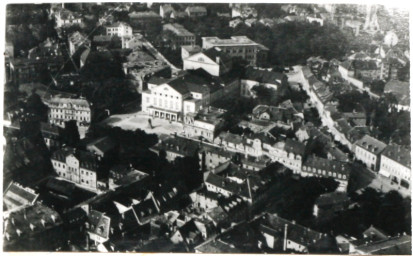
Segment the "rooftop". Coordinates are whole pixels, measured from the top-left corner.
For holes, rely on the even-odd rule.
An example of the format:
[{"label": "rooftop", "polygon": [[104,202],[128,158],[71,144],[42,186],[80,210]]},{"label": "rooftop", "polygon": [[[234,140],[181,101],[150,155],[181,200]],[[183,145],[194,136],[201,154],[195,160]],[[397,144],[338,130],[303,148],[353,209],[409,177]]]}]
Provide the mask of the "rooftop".
[{"label": "rooftop", "polygon": [[87,144],[87,148],[94,146],[95,147],[99,150],[105,153],[114,148],[116,144],[114,140],[108,136],[106,136],[97,139]]},{"label": "rooftop", "polygon": [[5,211],[13,210],[22,206],[33,204],[36,199],[37,199],[38,195],[35,191],[29,188],[24,187],[15,182],[11,182],[3,194],[3,204],[5,207]]},{"label": "rooftop", "polygon": [[[341,174],[346,176],[341,179],[349,180],[350,168],[350,167],[347,163],[334,160],[331,160],[314,156],[309,156],[303,164],[303,166],[307,167],[308,168],[314,168],[318,170],[322,170],[327,172],[331,172]],[[324,174],[327,175],[327,173]]]},{"label": "rooftop", "polygon": [[372,153],[377,155],[379,154],[385,149],[387,145],[384,143],[368,135],[366,135],[356,142],[356,145]]},{"label": "rooftop", "polygon": [[346,202],[347,202],[351,199],[346,195],[348,194],[341,192],[333,192],[329,193],[322,194],[316,199],[315,204],[319,207],[331,206],[334,205]]},{"label": "rooftop", "polygon": [[358,246],[355,248],[358,252],[362,252],[366,254],[370,254],[393,255],[408,255],[412,253],[411,244],[411,236],[403,235],[404,236],[394,237],[384,240],[374,242],[363,245]]},{"label": "rooftop", "polygon": [[409,82],[405,82],[396,80],[391,80],[385,85],[384,89],[384,93],[391,93],[396,97],[399,104],[402,105],[410,106],[410,86]]},{"label": "rooftop", "polygon": [[231,36],[231,38],[229,39],[221,39],[217,37],[202,37],[203,45],[204,48],[204,42],[209,42],[207,43],[212,44],[215,46],[228,46],[245,45],[258,46],[262,47],[263,50],[268,50],[267,48],[253,41],[246,36]]},{"label": "rooftop", "polygon": [[4,224],[4,229],[5,237],[12,239],[18,238],[22,236],[30,236],[31,233],[36,233],[41,232],[61,224],[62,222],[60,215],[52,209],[41,204],[35,204],[35,205],[27,207],[15,212],[11,213],[9,217]]},{"label": "rooftop", "polygon": [[402,146],[394,144],[391,144],[386,147],[382,153],[382,155],[387,157],[409,168],[411,168],[411,159],[410,150]]},{"label": "rooftop", "polygon": [[174,33],[179,36],[194,36],[194,34],[190,32],[181,25],[177,23],[170,23],[163,25],[163,30],[168,30],[173,32]]},{"label": "rooftop", "polygon": [[243,79],[256,81],[262,83],[274,84],[281,85],[281,83],[286,76],[282,73],[278,72],[264,70],[260,70],[253,67],[248,67],[243,77]]}]

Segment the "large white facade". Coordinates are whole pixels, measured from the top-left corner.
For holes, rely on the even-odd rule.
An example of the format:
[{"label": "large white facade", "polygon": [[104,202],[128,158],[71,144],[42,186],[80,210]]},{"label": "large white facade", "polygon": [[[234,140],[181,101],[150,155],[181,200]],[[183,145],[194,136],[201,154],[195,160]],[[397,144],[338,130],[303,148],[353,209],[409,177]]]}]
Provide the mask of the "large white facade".
[{"label": "large white facade", "polygon": [[114,36],[115,35],[119,37],[131,37],[132,35],[133,30],[132,27],[127,24],[122,22],[119,22],[107,27],[106,28],[106,34],[110,36]]}]

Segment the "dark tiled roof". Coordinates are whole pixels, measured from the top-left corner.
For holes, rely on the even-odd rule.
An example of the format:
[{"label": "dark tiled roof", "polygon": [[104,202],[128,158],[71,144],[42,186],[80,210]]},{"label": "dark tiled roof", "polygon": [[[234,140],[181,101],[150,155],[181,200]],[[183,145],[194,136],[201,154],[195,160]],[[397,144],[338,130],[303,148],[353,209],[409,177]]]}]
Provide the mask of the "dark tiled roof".
[{"label": "dark tiled roof", "polygon": [[51,158],[58,161],[63,162],[65,162],[66,157],[70,155],[74,155],[79,161],[80,166],[89,170],[96,171],[98,165],[96,157],[92,154],[92,153],[68,147],[66,147],[56,151],[53,153]]},{"label": "dark tiled roof", "polygon": [[[320,170],[325,171],[325,172],[324,176],[329,177],[328,173],[330,172],[345,175],[345,178],[340,178],[348,181],[350,172],[350,167],[347,163],[334,160],[329,160],[327,159],[314,156],[309,156],[303,164],[303,167],[311,168],[315,168],[317,174],[319,169]],[[307,170],[308,173],[311,170]]]},{"label": "dark tiled roof", "polygon": [[23,187],[20,185],[14,182],[13,182],[7,187],[6,191],[3,194],[3,204],[7,205],[8,210],[12,210],[12,208],[30,204],[34,203],[34,202],[38,196],[38,194],[34,191],[28,188]]},{"label": "dark tiled roof", "polygon": [[356,142],[356,145],[372,153],[377,155],[379,154],[385,149],[387,145],[384,143],[368,135],[366,135]]},{"label": "dark tiled roof", "polygon": [[369,254],[392,255],[412,255],[411,240],[411,236],[404,235],[399,237],[394,237],[384,240],[370,243],[363,245],[357,246],[355,249],[358,251],[364,252],[365,254]]},{"label": "dark tiled roof", "polygon": [[[261,83],[265,83],[274,84],[280,85],[282,80],[286,78],[286,77],[283,73],[271,71],[262,70],[256,69],[252,67],[248,67],[243,78],[243,79],[256,81]],[[278,80],[280,81],[278,83],[277,79]]]},{"label": "dark tiled roof", "polygon": [[284,150],[288,152],[291,152],[297,155],[303,156],[305,151],[305,145],[302,143],[298,141],[297,141],[287,138],[285,142]]},{"label": "dark tiled roof", "polygon": [[196,142],[192,140],[186,138],[178,137],[169,137],[152,147],[153,149],[158,150],[162,150],[169,151],[181,154],[187,156],[193,156],[198,152],[199,148],[199,144]]},{"label": "dark tiled roof", "polygon": [[88,232],[93,233],[99,236],[104,238],[108,238],[109,237],[110,225],[111,220],[109,217],[104,215],[104,213],[95,210],[91,210],[88,216],[88,220],[89,224]]},{"label": "dark tiled roof", "polygon": [[387,157],[409,168],[411,168],[411,158],[410,151],[404,147],[399,145],[393,144],[391,144],[386,147],[382,153],[382,155]]},{"label": "dark tiled roof", "polygon": [[[35,205],[27,207],[15,212],[11,213],[9,217],[5,222],[4,229],[5,236],[9,236],[10,240],[17,239],[21,236],[25,236],[26,237],[33,233],[38,233],[62,224],[62,221],[60,216],[57,212],[52,209],[41,204],[35,204]],[[18,232],[22,232],[19,236]]]},{"label": "dark tiled roof", "polygon": [[319,207],[327,207],[338,204],[344,203],[349,201],[350,200],[346,193],[338,192],[330,192],[332,193],[328,193],[320,195],[316,200],[315,203]]},{"label": "dark tiled roof", "polygon": [[132,206],[133,211],[135,212],[136,216],[138,219],[140,224],[144,224],[149,222],[151,218],[158,214],[159,212],[159,207],[157,204],[156,200],[151,196],[151,197],[138,204]]},{"label": "dark tiled roof", "polygon": [[214,48],[210,48],[208,49],[203,51],[202,53],[204,54],[211,59],[211,60],[215,62],[217,57],[219,57],[223,62],[231,60],[231,57],[223,52],[221,51],[219,51]]},{"label": "dark tiled roof", "polygon": [[312,245],[322,238],[323,234],[287,220],[279,217],[275,215],[267,214],[263,216],[263,220],[261,223],[260,229],[273,235],[279,236],[284,234],[285,227],[287,224],[287,237],[288,239],[304,246],[308,246]]},{"label": "dark tiled roof", "polygon": [[87,147],[93,146],[105,153],[114,148],[116,144],[114,140],[107,136],[96,139],[88,144]]}]

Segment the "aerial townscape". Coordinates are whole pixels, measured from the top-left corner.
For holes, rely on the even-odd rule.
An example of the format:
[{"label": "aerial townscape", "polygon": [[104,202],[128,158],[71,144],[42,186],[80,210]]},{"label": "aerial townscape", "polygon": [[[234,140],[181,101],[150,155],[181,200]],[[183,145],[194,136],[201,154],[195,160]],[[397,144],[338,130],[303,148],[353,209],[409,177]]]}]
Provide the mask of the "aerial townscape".
[{"label": "aerial townscape", "polygon": [[85,3],[9,4],[6,8],[3,132],[3,251],[248,253],[411,255],[411,202],[410,61],[409,10],[379,5],[340,4],[128,3]]}]

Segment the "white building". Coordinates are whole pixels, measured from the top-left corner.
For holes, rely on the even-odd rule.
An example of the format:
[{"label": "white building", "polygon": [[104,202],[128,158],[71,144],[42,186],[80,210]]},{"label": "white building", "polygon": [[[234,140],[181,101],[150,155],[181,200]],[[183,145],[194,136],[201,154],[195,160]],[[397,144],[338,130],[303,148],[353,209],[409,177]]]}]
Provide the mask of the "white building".
[{"label": "white building", "polygon": [[245,36],[233,36],[229,39],[221,39],[217,37],[202,37],[202,49],[209,49],[215,47],[219,48],[225,53],[234,58],[238,57],[247,61],[252,65],[257,65],[258,53],[265,55],[265,52],[269,50],[264,46],[253,41]]},{"label": "white building", "polygon": [[232,67],[232,61],[230,57],[221,51],[214,48],[208,49],[190,56],[183,60],[183,70],[193,70],[201,68],[213,76],[219,76],[230,71]]},{"label": "white building", "polygon": [[410,151],[400,145],[390,144],[384,150],[381,155],[380,165],[380,169],[379,173],[385,176],[390,178],[400,184],[402,180],[407,183],[408,187],[410,183],[411,171],[411,164]]},{"label": "white building", "polygon": [[218,94],[224,91],[224,88],[220,85],[213,84],[212,82],[197,76],[189,74],[185,74],[185,75],[169,79],[165,79],[156,77],[151,78],[148,82],[148,89],[142,92],[142,111],[147,113],[156,118],[160,118],[175,121],[182,121],[184,116],[190,113],[196,113],[201,109],[209,106],[212,100],[216,99]]},{"label": "white building", "polygon": [[123,22],[117,22],[113,24],[112,25],[106,26],[106,34],[110,36],[114,36],[115,35],[122,38],[123,37],[132,37],[133,31],[132,27],[129,25]]},{"label": "white building", "polygon": [[354,144],[354,151],[356,159],[360,160],[362,162],[367,165],[367,167],[372,169],[373,170],[378,170],[380,165],[380,155],[386,147],[387,145],[384,143],[368,135],[365,135],[359,140]]},{"label": "white building", "polygon": [[64,148],[54,152],[51,157],[52,165],[57,174],[62,178],[80,185],[94,190],[97,188],[97,169],[98,167],[97,160],[93,154],[85,151],[82,151],[71,148]]},{"label": "white building", "polygon": [[86,134],[83,134],[89,126],[91,121],[92,113],[91,107],[88,101],[85,99],[80,98],[78,99],[67,98],[56,96],[45,102],[49,108],[49,123],[62,127],[65,127],[65,122],[75,120],[79,129],[80,134],[82,138]]},{"label": "white building", "polygon": [[66,9],[60,9],[60,10],[54,13],[54,15],[57,29],[58,28],[65,27],[69,27],[74,25],[78,25],[82,24],[82,18],[80,14],[72,12]]}]

